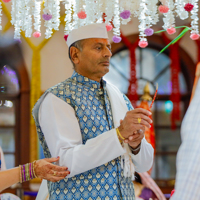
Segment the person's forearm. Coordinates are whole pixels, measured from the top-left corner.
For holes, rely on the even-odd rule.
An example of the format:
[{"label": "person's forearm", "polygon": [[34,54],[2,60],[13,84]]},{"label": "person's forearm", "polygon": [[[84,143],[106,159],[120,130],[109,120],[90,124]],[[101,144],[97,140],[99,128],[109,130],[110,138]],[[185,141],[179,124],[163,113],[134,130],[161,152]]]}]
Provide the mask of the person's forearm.
[{"label": "person's forearm", "polygon": [[8,169],[10,170],[1,171],[0,174],[0,191],[1,191],[13,185],[14,184],[19,182],[20,180],[20,171],[19,167],[15,167],[17,168]]}]

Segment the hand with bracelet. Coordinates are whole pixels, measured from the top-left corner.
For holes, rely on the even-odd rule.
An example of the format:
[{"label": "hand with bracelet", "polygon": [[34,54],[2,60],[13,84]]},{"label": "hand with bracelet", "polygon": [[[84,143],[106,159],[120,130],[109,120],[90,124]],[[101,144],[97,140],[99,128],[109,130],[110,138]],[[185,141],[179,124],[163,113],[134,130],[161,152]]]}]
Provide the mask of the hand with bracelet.
[{"label": "hand with bracelet", "polygon": [[126,144],[127,142],[132,149],[132,150],[136,149],[137,150],[144,136],[145,128],[145,126],[149,128],[151,127],[152,120],[150,118],[151,112],[145,109],[141,108],[137,108],[133,110],[127,112],[125,117],[123,121],[122,119],[120,122],[120,126],[118,128],[118,132],[119,130],[121,137],[122,135],[121,139],[123,139]]},{"label": "hand with bracelet", "polygon": [[28,163],[24,165],[20,165],[19,167],[14,168],[3,171],[0,171],[0,180],[4,181],[0,181],[0,191],[5,189],[16,183],[28,181],[34,178],[39,178],[48,180],[54,182],[58,181],[65,178],[70,173],[66,167],[62,167],[52,164],[52,162],[57,162],[59,159],[59,157],[55,158],[47,158],[35,161],[32,163]]}]

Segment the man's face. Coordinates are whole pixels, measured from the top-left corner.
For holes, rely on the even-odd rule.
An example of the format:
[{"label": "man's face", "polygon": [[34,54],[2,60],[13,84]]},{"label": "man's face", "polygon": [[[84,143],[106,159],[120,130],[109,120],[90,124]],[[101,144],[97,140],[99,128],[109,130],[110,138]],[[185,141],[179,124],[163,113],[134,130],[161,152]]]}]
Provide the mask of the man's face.
[{"label": "man's face", "polygon": [[76,64],[76,71],[82,75],[87,77],[93,80],[100,81],[100,80],[105,74],[109,72],[109,62],[112,55],[111,50],[111,46],[108,39],[90,38],[92,39],[86,39],[82,41],[82,46],[83,46],[82,50],[78,54],[78,62],[74,64]]}]

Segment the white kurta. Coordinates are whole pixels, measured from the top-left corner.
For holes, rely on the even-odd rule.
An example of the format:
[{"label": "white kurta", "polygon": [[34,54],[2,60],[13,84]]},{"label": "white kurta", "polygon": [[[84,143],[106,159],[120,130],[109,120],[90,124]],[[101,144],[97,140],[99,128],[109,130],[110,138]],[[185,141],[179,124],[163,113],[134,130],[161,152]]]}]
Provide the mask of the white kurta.
[{"label": "white kurta", "polygon": [[[124,154],[124,150],[121,145],[118,139],[115,128],[106,132],[94,138],[87,140],[86,144],[82,145],[82,138],[78,122],[73,108],[68,104],[59,98],[49,92],[45,98],[42,103],[40,107],[39,114],[39,120],[42,131],[43,132],[48,146],[51,154],[53,157],[60,156],[59,166],[67,166],[71,173],[68,177],[72,177],[77,174],[84,172],[104,164],[121,155]],[[133,162],[135,166],[135,170],[138,172],[143,172],[147,171],[151,168],[153,161],[153,149],[151,145],[143,138],[140,151],[137,155],[132,155]]]}]

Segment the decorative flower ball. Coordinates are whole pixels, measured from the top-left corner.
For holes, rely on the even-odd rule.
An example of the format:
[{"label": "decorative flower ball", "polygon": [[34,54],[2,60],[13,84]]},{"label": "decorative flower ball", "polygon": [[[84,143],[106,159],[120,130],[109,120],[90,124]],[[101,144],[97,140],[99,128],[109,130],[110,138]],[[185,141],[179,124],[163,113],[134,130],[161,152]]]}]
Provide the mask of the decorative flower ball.
[{"label": "decorative flower ball", "polygon": [[173,193],[174,195],[175,190],[174,188],[171,192],[170,197],[172,197]]},{"label": "decorative flower ball", "polygon": [[37,31],[33,33],[33,37],[38,38],[41,36],[41,33]]},{"label": "decorative flower ball", "polygon": [[124,19],[128,19],[130,17],[131,13],[129,10],[124,10],[124,11],[120,13],[120,17]]},{"label": "decorative flower ball", "polygon": [[169,7],[165,5],[160,5],[158,8],[159,12],[162,13],[167,13],[169,11]]},{"label": "decorative flower ball", "polygon": [[7,3],[11,1],[12,0],[1,0],[6,3]]},{"label": "decorative flower ball", "polygon": [[170,35],[175,33],[176,31],[177,30],[173,27],[167,29],[167,33],[170,34]]},{"label": "decorative flower ball", "polygon": [[107,31],[111,31],[113,27],[111,24],[107,24],[106,27]]},{"label": "decorative flower ball", "polygon": [[48,13],[44,14],[42,16],[44,20],[48,21],[52,19],[52,15]]},{"label": "decorative flower ball", "polygon": [[192,33],[190,36],[191,39],[194,40],[198,40],[200,36],[198,35],[200,34]]},{"label": "decorative flower ball", "polygon": [[189,12],[193,9],[194,5],[190,4],[192,3],[187,3],[186,5],[185,3],[184,9]]},{"label": "decorative flower ball", "polygon": [[188,12],[184,10],[180,13],[180,19],[183,20],[187,19],[188,17]]},{"label": "decorative flower ball", "polygon": [[153,35],[154,31],[152,28],[148,28],[144,30],[144,33],[148,36],[149,36]]},{"label": "decorative flower ball", "polygon": [[78,18],[81,19],[85,19],[87,17],[87,13],[86,15],[85,11],[81,11],[77,13]]},{"label": "decorative flower ball", "polygon": [[66,40],[67,42],[67,39],[69,35],[64,35],[65,42]]},{"label": "decorative flower ball", "polygon": [[118,43],[121,42],[121,37],[117,36],[113,36],[112,40],[113,40],[114,43]]},{"label": "decorative flower ball", "polygon": [[138,45],[140,46],[138,47],[144,48],[148,46],[148,42],[146,41],[139,41]]},{"label": "decorative flower ball", "polygon": [[18,43],[22,43],[22,42],[19,38],[14,40],[17,42]]}]

